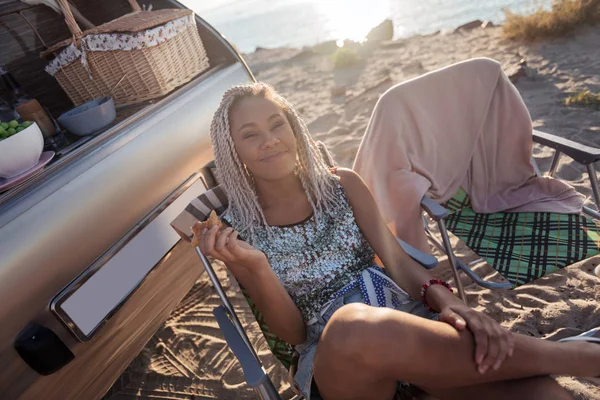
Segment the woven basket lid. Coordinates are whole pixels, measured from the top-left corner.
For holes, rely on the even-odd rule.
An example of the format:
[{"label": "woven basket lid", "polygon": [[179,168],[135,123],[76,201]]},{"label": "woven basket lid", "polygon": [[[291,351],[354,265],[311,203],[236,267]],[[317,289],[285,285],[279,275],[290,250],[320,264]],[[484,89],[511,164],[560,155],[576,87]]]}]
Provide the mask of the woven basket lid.
[{"label": "woven basket lid", "polygon": [[[162,9],[154,11],[139,11],[130,13],[86,31],[83,32],[83,36],[90,34],[117,33],[133,33],[163,25],[171,21],[187,16],[192,15],[194,11],[187,9]],[[72,37],[57,43],[41,53],[42,58],[72,43]]]}]

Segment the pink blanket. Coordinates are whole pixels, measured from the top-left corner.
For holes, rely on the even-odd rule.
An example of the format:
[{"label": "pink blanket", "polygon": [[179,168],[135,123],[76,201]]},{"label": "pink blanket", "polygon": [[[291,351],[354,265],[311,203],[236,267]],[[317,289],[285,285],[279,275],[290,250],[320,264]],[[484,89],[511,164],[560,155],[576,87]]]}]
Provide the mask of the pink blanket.
[{"label": "pink blanket", "polygon": [[532,126],[529,113],[517,90],[502,71],[500,64],[493,60],[481,58],[455,64],[392,87],[378,101],[359,149],[353,168],[367,183],[392,231],[403,240],[424,251],[429,251],[421,219],[420,199],[426,194],[439,203],[447,202],[461,186],[470,196],[474,211],[481,213],[532,211],[545,211],[563,213],[580,213],[584,198],[569,185],[556,179],[536,177],[531,163],[532,149]]}]

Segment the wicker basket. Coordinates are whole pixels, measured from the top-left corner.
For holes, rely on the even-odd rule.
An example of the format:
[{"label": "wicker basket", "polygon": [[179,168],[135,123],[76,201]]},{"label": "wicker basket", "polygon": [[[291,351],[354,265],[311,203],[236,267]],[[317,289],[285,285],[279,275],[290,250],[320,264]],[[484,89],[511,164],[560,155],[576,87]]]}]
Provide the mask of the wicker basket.
[{"label": "wicker basket", "polygon": [[[151,29],[163,26],[172,21],[188,18],[193,22],[193,14],[192,10],[168,9],[153,11],[142,11],[134,0],[128,0],[134,12],[82,33],[74,19],[66,0],[58,0],[73,38],[60,42],[42,53],[42,58],[52,53],[60,55],[72,44],[83,53],[80,57],[60,66],[54,76],[76,106],[101,96],[106,95],[121,78],[125,77],[112,94],[116,106],[133,104],[159,97],[184,84],[209,67],[209,62],[197,29],[194,23],[180,29],[176,35],[155,45],[127,50],[109,50],[97,51],[86,49],[86,39],[105,34],[122,34],[126,37],[146,32]],[[81,62],[84,57],[87,63]]]}]

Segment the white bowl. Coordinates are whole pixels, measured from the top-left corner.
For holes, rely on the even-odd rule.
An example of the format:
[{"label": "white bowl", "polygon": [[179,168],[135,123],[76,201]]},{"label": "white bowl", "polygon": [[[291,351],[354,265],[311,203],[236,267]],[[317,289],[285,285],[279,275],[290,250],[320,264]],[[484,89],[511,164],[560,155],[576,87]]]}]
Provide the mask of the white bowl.
[{"label": "white bowl", "polygon": [[5,139],[0,141],[0,177],[9,178],[19,175],[24,172],[35,166],[38,162],[44,146],[44,140],[41,131],[36,123],[34,123],[25,129]]}]

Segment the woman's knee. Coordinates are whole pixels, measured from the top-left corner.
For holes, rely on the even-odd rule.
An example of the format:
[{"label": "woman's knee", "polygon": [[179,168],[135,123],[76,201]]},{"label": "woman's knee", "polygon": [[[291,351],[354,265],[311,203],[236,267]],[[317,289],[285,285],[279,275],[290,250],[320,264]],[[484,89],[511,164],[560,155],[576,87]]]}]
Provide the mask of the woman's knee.
[{"label": "woman's knee", "polygon": [[374,367],[374,358],[367,347],[369,341],[374,341],[371,329],[377,318],[376,308],[358,303],[352,303],[342,307],[331,316],[319,340],[313,364],[314,377],[323,398],[353,398],[357,399],[384,398],[392,398],[397,384],[394,379],[384,380],[379,368]]},{"label": "woman's knee", "polygon": [[328,353],[334,354],[337,357],[349,359],[356,361],[369,362],[369,356],[377,353],[375,348],[378,344],[378,337],[381,333],[382,326],[386,321],[386,312],[391,310],[382,309],[365,305],[361,303],[352,303],[343,306],[333,314],[327,324],[319,342],[319,346],[326,348]]},{"label": "woman's knee", "polygon": [[360,346],[368,333],[367,325],[369,324],[370,314],[369,306],[359,303],[352,303],[343,306],[339,309],[335,311],[327,323],[319,341],[319,346],[328,353],[333,353],[337,357],[351,357],[353,354],[353,350]]}]

